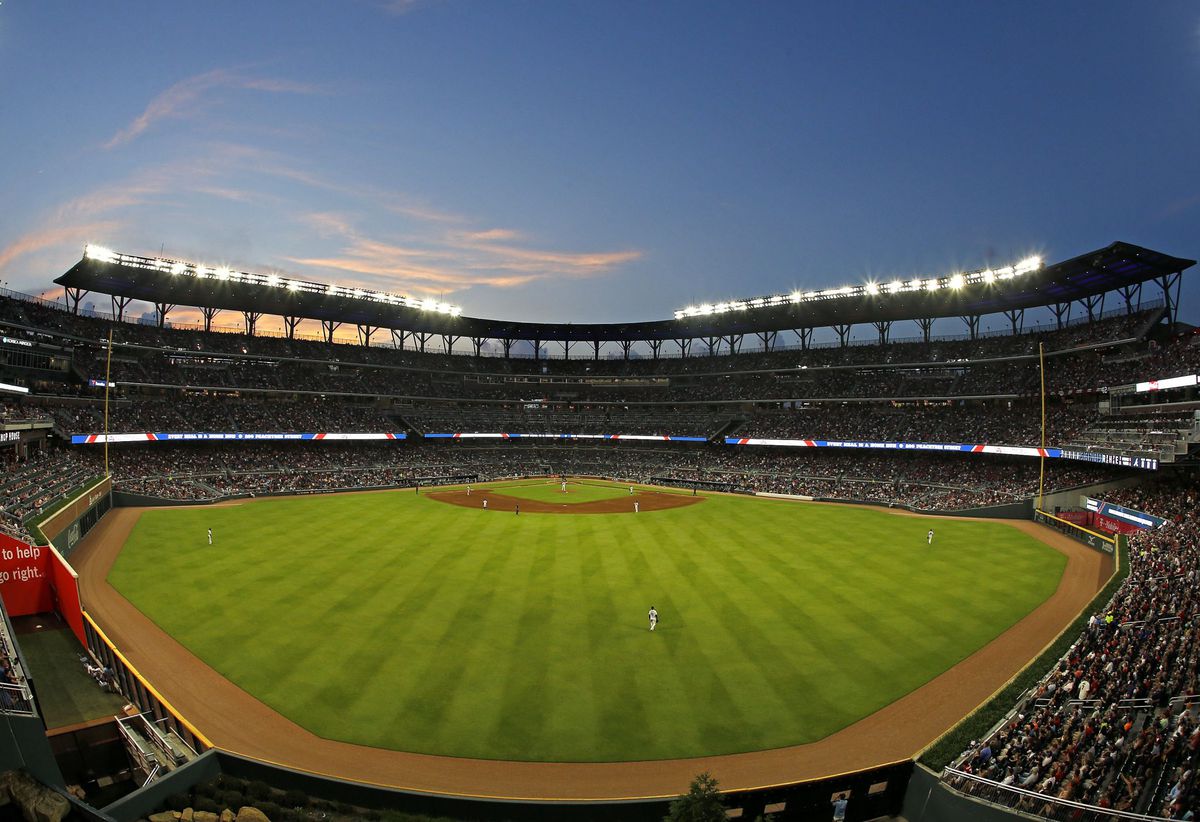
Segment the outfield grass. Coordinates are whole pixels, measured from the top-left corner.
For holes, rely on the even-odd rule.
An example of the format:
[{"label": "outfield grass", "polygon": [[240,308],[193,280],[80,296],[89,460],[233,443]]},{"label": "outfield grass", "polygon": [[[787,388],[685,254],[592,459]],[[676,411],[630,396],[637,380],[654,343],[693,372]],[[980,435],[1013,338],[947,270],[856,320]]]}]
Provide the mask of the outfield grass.
[{"label": "outfield grass", "polygon": [[[1000,634],[1054,592],[1066,558],[1014,528],[997,523],[936,519],[934,547],[924,542],[931,520],[863,508],[715,496],[691,507],[633,514],[499,516],[400,491],[373,494],[272,499],[239,506],[151,511],[143,515],[110,573],[112,583],[154,621],[231,680],[318,735],[384,748],[484,758],[577,761],[671,758],[770,748],[819,740],[918,687]],[[656,633],[647,631],[646,612],[653,603],[663,617]],[[217,545],[206,545],[206,528],[213,527]]]}]

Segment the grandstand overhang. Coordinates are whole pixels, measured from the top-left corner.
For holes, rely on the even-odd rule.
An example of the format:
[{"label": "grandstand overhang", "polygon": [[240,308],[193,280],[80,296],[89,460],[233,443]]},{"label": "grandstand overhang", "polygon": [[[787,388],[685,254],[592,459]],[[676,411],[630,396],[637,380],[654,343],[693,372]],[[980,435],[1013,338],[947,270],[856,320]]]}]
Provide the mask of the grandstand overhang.
[{"label": "grandstand overhang", "polygon": [[181,277],[159,267],[130,265],[86,256],[54,282],[65,288],[156,304],[298,318],[415,333],[466,338],[576,342],[602,342],[729,338],[777,331],[979,316],[1086,301],[1153,282],[1161,284],[1171,320],[1182,273],[1196,262],[1120,241],[1108,246],[1013,278],[961,288],[916,291],[796,303],[680,319],[627,323],[584,324],[519,322],[462,316],[357,298],[339,291],[324,294],[313,290],[265,289],[259,285],[210,277]]}]

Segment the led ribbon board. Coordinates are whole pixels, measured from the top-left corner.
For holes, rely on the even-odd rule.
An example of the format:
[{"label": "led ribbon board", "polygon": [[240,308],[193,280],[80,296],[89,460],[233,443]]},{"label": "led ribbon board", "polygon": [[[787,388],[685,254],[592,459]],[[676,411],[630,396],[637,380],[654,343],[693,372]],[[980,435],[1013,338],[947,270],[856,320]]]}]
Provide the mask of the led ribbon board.
[{"label": "led ribbon board", "polygon": [[1137,393],[1150,392],[1175,388],[1197,386],[1200,375],[1189,375],[1137,383],[1136,388]]},{"label": "led ribbon board", "polygon": [[1086,509],[1106,518],[1127,524],[1142,530],[1152,530],[1165,524],[1166,520],[1137,510],[1094,499],[1089,497],[1085,497],[1085,505]]},{"label": "led ribbon board", "polygon": [[745,438],[727,437],[724,442],[728,445],[747,445],[793,447],[869,449],[938,452],[983,453],[1032,457],[1061,458],[1152,470],[1158,470],[1158,460],[1153,458],[1137,457],[1053,448],[975,444],[850,441]]},{"label": "led ribbon board", "polygon": [[606,440],[641,441],[706,442],[708,438],[701,436],[658,435],[607,434],[539,433],[475,433],[459,432],[457,433],[427,433],[422,436],[427,439],[543,439],[570,440]]},{"label": "led ribbon board", "polygon": [[201,432],[171,433],[143,432],[139,433],[91,434],[76,434],[71,437],[72,444],[91,444],[133,442],[182,441],[275,441],[280,440],[303,441],[349,441],[372,440],[402,440],[407,438],[406,433],[258,433],[236,432],[225,433]]}]

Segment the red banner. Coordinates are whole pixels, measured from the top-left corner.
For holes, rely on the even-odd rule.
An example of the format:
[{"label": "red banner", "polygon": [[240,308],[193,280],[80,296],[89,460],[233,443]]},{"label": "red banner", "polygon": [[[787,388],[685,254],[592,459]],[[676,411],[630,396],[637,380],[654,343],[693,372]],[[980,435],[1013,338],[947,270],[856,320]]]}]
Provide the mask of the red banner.
[{"label": "red banner", "polygon": [[1097,528],[1114,533],[1119,533],[1128,535],[1142,533],[1141,529],[1129,523],[1107,517],[1097,513],[1094,516],[1094,523]]},{"label": "red banner", "polygon": [[48,569],[51,551],[48,547],[32,546],[0,533],[0,595],[8,612],[12,617],[51,611],[54,605],[48,581]]},{"label": "red banner", "polygon": [[55,608],[67,623],[82,645],[87,646],[77,575],[64,558],[56,550],[50,549],[51,553],[47,566],[50,586]]}]

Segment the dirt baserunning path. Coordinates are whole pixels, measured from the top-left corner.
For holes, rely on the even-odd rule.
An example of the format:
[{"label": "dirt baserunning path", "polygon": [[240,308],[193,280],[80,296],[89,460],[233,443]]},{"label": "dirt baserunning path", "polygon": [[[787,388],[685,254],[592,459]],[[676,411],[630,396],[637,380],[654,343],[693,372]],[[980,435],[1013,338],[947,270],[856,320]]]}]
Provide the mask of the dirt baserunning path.
[{"label": "dirt baserunning path", "polygon": [[1112,560],[1052,530],[1027,521],[1010,523],[1067,556],[1068,563],[1056,591],[1048,600],[978,652],[911,693],[858,722],[813,744],[723,756],[630,763],[541,763],[465,759],[389,751],[322,739],[287,719],[219,675],[140,612],[107,583],[107,573],[143,509],[124,508],[111,511],[92,530],[70,558],[79,575],[84,606],[115,644],[180,712],[218,746],[232,752],[312,772],[384,786],[454,795],[523,799],[609,799],[671,796],[684,792],[695,774],[708,770],[717,777],[723,790],[737,790],[813,779],[909,758],[988,698],[1042,650],[1078,614],[1110,576]]}]

